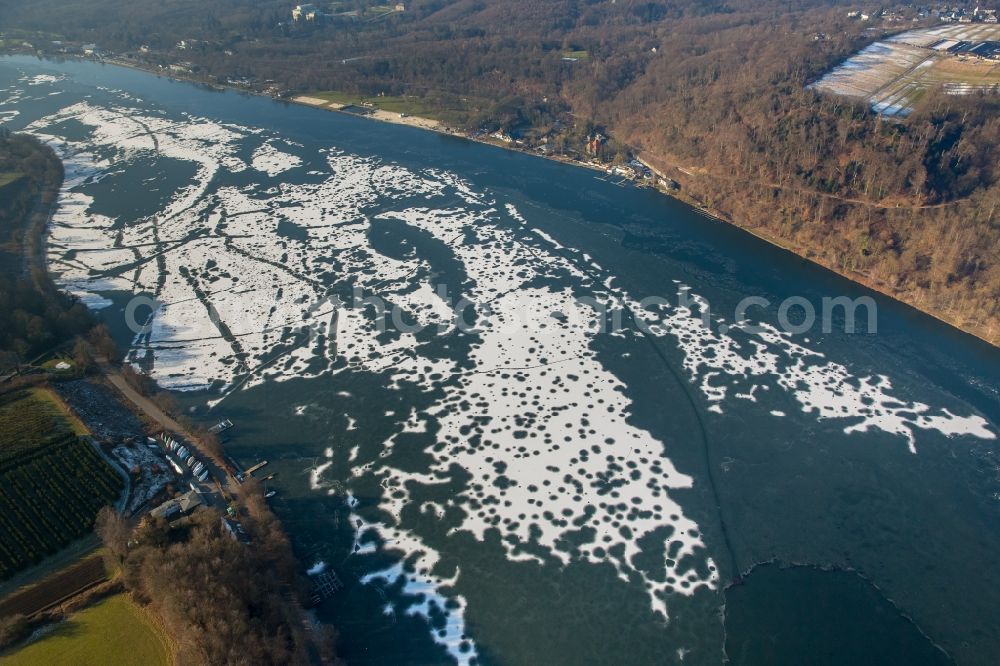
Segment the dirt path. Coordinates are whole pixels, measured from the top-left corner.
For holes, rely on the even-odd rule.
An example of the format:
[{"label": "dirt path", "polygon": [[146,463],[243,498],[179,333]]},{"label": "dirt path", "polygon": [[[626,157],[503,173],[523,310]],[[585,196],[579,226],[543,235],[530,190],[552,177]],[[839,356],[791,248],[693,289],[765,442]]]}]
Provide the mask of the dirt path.
[{"label": "dirt path", "polygon": [[959,199],[937,204],[889,204],[831,194],[793,185],[786,185],[758,180],[742,176],[730,176],[713,173],[702,167],[689,166],[683,167],[672,165],[680,172],[690,177],[703,177],[755,185],[777,189],[788,190],[806,195],[812,196],[884,210],[919,210],[944,208],[961,203],[967,199]]},{"label": "dirt path", "polygon": [[50,576],[89,556],[102,546],[100,540],[95,534],[90,533],[72,542],[56,553],[43,559],[40,563],[17,573],[7,580],[0,583],[0,598],[4,598],[18,590]]},{"label": "dirt path", "polygon": [[165,429],[190,437],[182,425],[163,411],[153,402],[134,389],[125,379],[123,375],[109,364],[101,363],[100,368],[109,381],[113,385],[147,416]]},{"label": "dirt path", "polygon": [[204,489],[203,494],[218,500],[217,506],[224,513],[228,505],[225,497],[234,498],[238,495],[236,484],[226,470],[223,462],[202,447],[198,440],[181,424],[165,412],[152,401],[130,385],[120,371],[105,361],[100,361],[99,366],[106,379],[127,399],[147,417],[165,430],[183,437],[188,445],[209,470],[212,476],[224,493],[224,497],[217,497],[217,493],[213,492],[212,484],[206,481],[199,483]]}]

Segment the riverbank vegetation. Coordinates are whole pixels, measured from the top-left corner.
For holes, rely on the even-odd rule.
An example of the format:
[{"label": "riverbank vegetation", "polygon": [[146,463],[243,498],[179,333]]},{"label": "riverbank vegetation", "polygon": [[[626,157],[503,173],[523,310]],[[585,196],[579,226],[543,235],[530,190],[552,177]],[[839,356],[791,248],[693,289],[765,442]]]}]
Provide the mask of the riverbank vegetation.
[{"label": "riverbank vegetation", "polygon": [[92,336],[95,341],[100,337],[99,347],[107,348],[108,338],[102,328],[96,326],[86,307],[75,298],[57,289],[49,277],[44,264],[44,235],[50,209],[56,200],[63,176],[62,164],[52,150],[34,138],[18,134],[0,135],[0,175],[7,184],[0,186],[0,375],[19,370],[24,363],[61,345],[68,345],[78,336]]},{"label": "riverbank vegetation", "polygon": [[332,636],[313,642],[303,626],[299,600],[307,591],[296,587],[300,572],[286,536],[269,510],[240,517],[252,541],[249,545],[236,541],[223,529],[218,512],[205,508],[188,519],[171,524],[162,519],[146,519],[135,532],[118,536],[119,543],[107,543],[110,550],[121,554],[125,587],[142,603],[151,606],[177,642],[179,663],[230,664],[313,664],[320,658],[332,660]]}]

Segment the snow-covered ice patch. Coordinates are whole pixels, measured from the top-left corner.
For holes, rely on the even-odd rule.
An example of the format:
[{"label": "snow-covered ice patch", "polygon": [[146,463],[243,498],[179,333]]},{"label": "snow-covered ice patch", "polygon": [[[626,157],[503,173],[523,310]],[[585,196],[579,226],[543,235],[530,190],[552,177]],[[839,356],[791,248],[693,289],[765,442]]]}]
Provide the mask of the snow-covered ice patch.
[{"label": "snow-covered ice patch", "polygon": [[261,145],[254,151],[251,163],[254,169],[273,177],[302,165],[302,160],[298,156],[282,151],[275,146],[273,142],[269,141]]}]

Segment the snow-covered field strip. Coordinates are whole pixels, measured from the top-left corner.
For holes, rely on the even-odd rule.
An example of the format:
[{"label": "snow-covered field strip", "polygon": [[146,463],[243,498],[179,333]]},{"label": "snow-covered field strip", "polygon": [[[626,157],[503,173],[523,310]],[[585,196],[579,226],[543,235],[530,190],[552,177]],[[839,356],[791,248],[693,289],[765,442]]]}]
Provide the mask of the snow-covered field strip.
[{"label": "snow-covered field strip", "polygon": [[[868,46],[810,86],[817,90],[866,100],[874,110],[888,116],[905,116],[912,112],[913,106],[927,89],[942,84],[947,92],[957,94],[991,88],[989,83],[973,84],[964,81],[958,73],[941,72],[937,65],[947,58],[956,59],[945,50],[961,41],[1000,40],[1000,28],[994,25],[948,25],[902,33]],[[1000,85],[1000,71],[995,82]]]}]

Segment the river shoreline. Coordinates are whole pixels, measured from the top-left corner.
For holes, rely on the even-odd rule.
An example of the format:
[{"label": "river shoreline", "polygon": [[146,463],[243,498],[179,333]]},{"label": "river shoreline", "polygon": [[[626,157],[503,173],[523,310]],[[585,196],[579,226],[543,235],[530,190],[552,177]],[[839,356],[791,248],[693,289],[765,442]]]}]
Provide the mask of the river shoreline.
[{"label": "river shoreline", "polygon": [[[218,91],[230,91],[257,97],[261,97],[285,104],[293,104],[306,107],[389,124],[394,124],[470,141],[571,166],[583,168],[607,174],[607,169],[603,166],[554,155],[547,155],[493,141],[483,139],[464,131],[440,125],[439,121],[417,116],[409,116],[396,120],[389,111],[379,115],[353,113],[330,105],[334,104],[322,99],[323,104],[313,103],[304,100],[311,99],[320,100],[306,95],[284,98],[247,88],[217,83],[210,84],[193,78],[182,76],[177,73],[145,66],[132,62],[109,58],[95,61],[101,64],[109,64],[147,73],[177,81],[205,86]],[[95,62],[92,58],[73,56],[67,56],[63,59]],[[669,195],[658,188],[654,188],[662,193]]]},{"label": "river shoreline", "polygon": [[[640,187],[649,187],[666,196],[690,206],[704,216],[740,229],[765,242],[797,256],[853,282],[924,314],[961,332],[969,335],[996,348],[1000,348],[1000,339],[992,339],[984,332],[957,324],[932,310],[922,308],[892,292],[885,284],[855,272],[848,273],[815,259],[807,248],[800,248],[774,236],[737,221],[726,211],[709,206],[679,190],[675,194],[659,187],[636,184]],[[598,165],[553,155],[547,155],[530,150],[505,145],[497,141],[484,140],[466,132],[446,127],[433,127],[421,122],[406,122],[404,117],[399,121],[389,117],[388,111],[381,114],[359,114],[346,111],[325,100],[320,104],[304,101],[310,97],[301,95],[285,101],[307,107],[349,115],[375,121],[401,125],[463,139],[490,146],[552,161],[567,165],[606,173],[606,169]],[[672,178],[639,157],[658,177]],[[220,86],[225,88],[267,97],[268,95],[229,86]],[[426,118],[412,117],[416,120],[437,123]]]},{"label": "river shoreline", "polygon": [[693,199],[686,200],[679,197],[673,197],[707,213],[709,217],[742,230],[771,245],[795,255],[850,281],[918,312],[987,344],[994,348],[1000,348],[1000,340],[993,340],[977,330],[961,326],[932,310],[922,308],[896,295],[883,283],[856,272],[846,273],[833,266],[817,261],[809,255],[809,250],[790,245],[785,241],[735,221],[724,213],[698,203]]},{"label": "river shoreline", "polygon": [[[336,108],[334,103],[303,95],[285,99],[250,89],[224,84],[211,84],[172,72],[118,59],[108,58],[96,61],[102,64],[109,64],[164,77],[173,80],[205,86],[221,91],[231,91],[329,112],[333,112],[383,123],[400,125],[466,140],[567,165],[604,173],[608,170],[599,165],[554,155],[548,155],[480,138],[467,132],[443,126],[437,121],[417,116],[394,119],[388,111],[377,114],[360,114]],[[991,338],[986,331],[960,325],[937,312],[922,307],[903,298],[881,282],[855,272],[849,273],[815,259],[809,249],[798,247],[746,224],[738,222],[727,212],[707,205],[682,191],[668,192],[659,187],[637,184],[636,187],[649,187],[666,196],[688,205],[706,217],[738,228],[771,245],[782,249],[851,281],[973,337],[995,348],[1000,348],[1000,338]],[[651,168],[657,176],[671,178],[641,157],[641,161]],[[62,59],[92,62],[94,58],[67,56]]]},{"label": "river shoreline", "polygon": [[[686,207],[665,205],[665,201],[629,189],[599,186],[581,172],[559,172],[538,162],[526,163],[502,153],[479,151],[469,145],[432,138],[430,135],[416,135],[311,114],[299,114],[294,109],[284,116],[278,108],[246,97],[208,95],[209,89],[199,85],[201,92],[188,86],[172,86],[170,79],[150,82],[147,78],[129,75],[121,70],[105,70],[104,74],[94,73],[98,82],[110,87],[107,93],[95,93],[95,107],[102,101],[111,111],[130,106],[126,92],[154,98],[158,90],[162,96],[179,96],[178,104],[163,111],[165,120],[178,122],[182,129],[173,131],[182,138],[185,125],[192,127],[200,123],[214,122],[218,117],[236,123],[235,128],[245,125],[256,127],[255,122],[265,123],[270,119],[273,123],[274,132],[265,132],[263,136],[239,142],[233,150],[244,156],[252,153],[253,146],[271,139],[280,145],[284,139],[290,147],[287,150],[303,159],[304,164],[312,164],[329,144],[328,137],[337,137],[338,147],[349,154],[370,155],[374,168],[395,167],[399,163],[413,169],[410,173],[432,173],[434,170],[458,165],[451,171],[456,174],[473,173],[467,177],[472,184],[482,183],[487,192],[491,187],[497,198],[508,198],[519,206],[537,204],[538,208],[521,208],[526,211],[543,209],[546,204],[556,213],[562,213],[563,204],[573,196],[580,196],[572,212],[582,212],[574,220],[573,215],[551,214],[552,220],[530,214],[531,221],[522,232],[536,233],[536,229],[551,231],[554,237],[570,239],[568,244],[580,251],[589,250],[603,266],[619,267],[614,272],[642,292],[646,285],[665,285],[668,277],[687,279],[692,275],[694,288],[704,287],[706,297],[716,293],[782,293],[788,280],[800,277],[807,288],[814,282],[821,286],[825,280],[826,288],[854,292],[847,284],[831,279],[828,274],[808,270],[808,265],[782,253],[768,251],[767,246],[747,242],[747,239],[718,225],[706,225],[689,213],[698,213],[708,217],[704,207],[695,205],[694,211]],[[422,404],[410,396],[416,394],[401,395],[399,408],[378,398],[371,400],[373,380],[368,380],[381,370],[376,367],[363,381],[348,383],[344,376],[332,377],[329,383],[275,383],[265,389],[238,394],[226,407],[230,415],[239,420],[241,429],[265,435],[236,443],[239,460],[272,460],[273,470],[280,473],[281,492],[275,501],[276,509],[289,518],[289,535],[294,532],[304,564],[330,562],[334,568],[343,568],[347,557],[354,557],[344,579],[351,587],[349,594],[330,602],[322,617],[336,624],[341,617],[357,614],[358,610],[365,610],[365,617],[348,625],[343,632],[348,637],[351,656],[364,655],[373,643],[398,640],[401,634],[408,636],[420,633],[423,627],[414,627],[408,635],[402,628],[369,641],[366,636],[383,630],[390,620],[379,610],[388,608],[391,600],[393,610],[403,617],[403,613],[410,606],[404,595],[398,600],[378,596],[384,589],[400,589],[387,577],[384,583],[352,585],[363,574],[366,581],[377,581],[380,573],[384,579],[386,557],[376,553],[366,560],[356,555],[356,544],[363,544],[360,531],[350,526],[357,525],[355,515],[376,516],[375,510],[390,511],[393,506],[378,489],[382,478],[393,473],[395,466],[376,469],[371,475],[356,482],[354,469],[363,467],[369,460],[378,460],[388,432],[405,432],[407,426],[401,424],[409,406],[430,414],[438,403],[437,394]],[[769,475],[777,487],[788,487],[790,497],[804,490],[804,502],[814,492],[821,495],[829,478],[829,503],[840,505],[841,494],[852,490],[855,494],[844,498],[842,513],[834,514],[833,520],[853,520],[854,515],[860,523],[859,529],[868,525],[867,515],[853,514],[856,498],[871,497],[864,494],[865,486],[856,490],[868,477],[857,472],[861,455],[869,456],[879,472],[890,473],[904,466],[898,464],[901,447],[886,447],[886,454],[879,454],[881,441],[872,439],[874,446],[855,447],[849,453],[848,464],[843,467],[843,477],[835,463],[838,460],[833,443],[843,440],[838,427],[818,426],[812,430],[812,418],[807,409],[797,410],[796,405],[783,397],[768,399],[764,390],[757,394],[762,403],[757,404],[752,388],[749,390],[749,397],[737,396],[749,403],[726,402],[726,415],[718,418],[739,419],[748,425],[733,428],[734,421],[713,421],[717,424],[710,433],[713,448],[710,452],[708,443],[703,447],[719,465],[706,456],[706,462],[712,471],[721,467],[728,487],[713,499],[703,492],[701,495],[687,494],[701,513],[697,524],[705,524],[705,552],[711,554],[717,538],[707,517],[714,505],[722,517],[725,506],[745,493],[754,500],[749,503],[754,510],[766,511],[777,517],[772,523],[784,526],[800,526],[799,531],[788,530],[789,546],[769,544],[785,537],[776,529],[773,537],[760,528],[760,523],[740,517],[736,529],[742,532],[738,545],[746,550],[748,562],[764,557],[782,558],[784,561],[841,562],[837,553],[850,553],[844,557],[849,566],[853,556],[851,533],[831,534],[828,542],[823,531],[827,529],[823,517],[834,512],[829,511],[827,502],[816,501],[815,514],[819,519],[811,519],[814,510],[808,507],[786,514],[783,497],[773,494],[778,513],[764,501],[755,499],[759,496],[758,489],[767,484]],[[815,379],[829,378],[831,376],[844,378],[841,383],[848,390],[867,382],[857,370],[874,366],[892,376],[898,391],[907,399],[920,399],[935,406],[939,401],[910,393],[909,373],[898,369],[912,366],[892,365],[897,356],[915,359],[919,365],[922,349],[917,343],[909,346],[910,333],[900,330],[901,345],[896,340],[846,340],[834,335],[823,342],[822,354],[808,361],[810,367],[819,366],[824,373]],[[680,442],[690,442],[691,420],[677,420],[673,408],[662,426],[658,416],[664,405],[676,405],[681,393],[688,393],[690,398],[698,399],[687,389],[688,379],[681,382],[683,385],[666,395],[664,392],[663,371],[655,372],[648,360],[652,357],[638,355],[634,361],[623,360],[632,353],[622,355],[623,361],[605,361],[611,358],[610,354],[597,359],[611,373],[627,378],[622,392],[634,400],[636,407],[627,404],[618,411],[636,414],[637,423],[649,425],[650,438],[671,442],[675,435]],[[518,602],[527,596],[515,588],[528,565],[513,564],[509,566],[508,580],[502,580],[493,586],[474,574],[481,567],[491,566],[494,571],[503,568],[502,555],[488,551],[486,542],[473,543],[470,539],[450,541],[440,549],[443,558],[461,563],[465,570],[474,572],[464,577],[459,588],[457,585],[440,598],[447,599],[450,593],[461,600],[461,608],[474,608],[473,603],[484,610],[477,611],[478,618],[495,608],[502,611],[505,603]],[[919,554],[908,559],[903,554],[898,562],[891,560],[889,566],[882,566],[878,558],[885,556],[866,548],[864,544],[857,549],[857,566],[886,587],[882,597],[899,599],[899,604],[928,628],[928,630],[951,651],[967,632],[955,638],[949,633],[940,630],[940,626],[950,627],[948,620],[939,620],[939,614],[925,612],[927,605],[933,602],[933,608],[946,608],[930,591],[915,599],[907,596],[906,580],[923,576]],[[548,622],[544,614],[533,618],[529,613],[510,620],[506,614],[497,613],[496,627],[504,631],[495,630],[485,624],[481,634],[471,623],[469,632],[477,640],[481,635],[488,638],[488,648],[496,645],[498,654],[506,658],[523,654],[519,645],[536,645],[541,651],[547,644],[561,645],[549,636],[553,629],[542,624]],[[579,614],[580,618],[567,617],[563,624],[577,624],[565,633],[586,633],[590,627],[601,627],[604,615],[602,606],[608,597],[626,614],[633,599],[633,590],[620,590],[611,584],[605,585],[600,572],[593,579],[594,585],[580,586],[581,596],[567,606],[584,605],[593,597],[593,607]],[[688,632],[704,655],[704,645],[714,646],[718,613],[714,609],[704,611],[714,600],[707,591],[692,602],[677,597],[669,597],[671,610],[675,603],[683,612],[676,614],[676,618],[695,617]],[[625,615],[617,635],[626,634],[622,641],[634,645],[624,645],[636,655],[650,655],[658,649],[660,655],[670,653],[657,644],[654,634],[660,629],[646,622],[648,603],[634,603],[638,621]],[[666,252],[658,252],[656,243],[642,243],[645,234],[636,235],[641,240],[633,246],[618,242],[614,230],[599,223],[622,218],[637,223],[644,220],[650,236],[669,233],[669,245],[665,242]],[[542,565],[525,584],[529,591],[537,589],[540,599],[546,592],[544,585],[562,585],[564,580],[568,589],[574,584],[562,572],[565,570]],[[686,444],[671,451],[675,453],[676,467],[682,473],[690,472],[701,490],[700,462],[701,451]],[[351,180],[338,174],[337,168],[330,169],[334,176],[326,180],[331,185],[323,202],[336,212],[346,210],[334,194]],[[895,513],[895,496],[873,506],[874,510],[884,509],[883,517],[876,514],[877,523],[872,519],[873,530]],[[782,473],[785,470],[775,469],[776,459],[789,459],[788,470],[799,467],[804,477],[811,469],[815,471],[815,480]],[[474,259],[491,250],[485,243],[469,243],[471,257],[461,265],[476,268]],[[720,267],[747,267],[747,279],[735,284]],[[921,458],[913,458],[910,467],[942,452],[943,447],[930,445],[921,448]],[[954,555],[955,561],[942,560],[940,570],[961,572],[965,555]],[[246,179],[253,182],[252,194],[273,183],[249,170]],[[158,176],[151,167],[144,173],[150,154],[139,155],[134,170],[140,175]],[[678,244],[697,243],[697,262],[681,263],[696,252],[684,253],[673,250]],[[682,347],[683,353],[700,354],[712,341],[707,338]],[[565,647],[595,654],[590,646],[579,647],[578,638],[556,636],[557,641],[565,641]],[[900,488],[920,488],[919,477],[899,473]],[[370,209],[373,218],[376,211],[403,208],[413,202],[405,197],[399,205],[377,201],[378,209]],[[918,320],[913,327],[928,329],[927,337],[941,336],[945,329]],[[108,211],[109,215],[133,216],[132,201]],[[962,550],[947,545],[956,542],[946,532],[939,537],[944,554]],[[479,461],[443,458],[445,462],[457,464],[466,470],[475,470]],[[936,514],[915,515],[915,533],[922,533],[925,519],[929,524]],[[152,114],[155,109],[147,111],[138,104],[128,113],[136,120],[147,120],[146,113]],[[193,396],[181,403],[181,408],[203,407],[203,396]],[[300,175],[306,181],[304,169],[279,178],[293,187]],[[799,441],[804,430],[817,445],[797,448],[791,444]],[[953,467],[946,461],[944,465],[932,464],[939,460],[932,457],[928,466],[930,480],[941,467]],[[45,113],[64,107],[64,99],[41,105]],[[427,204],[427,208],[446,210],[453,207],[455,198],[443,200],[441,205]],[[884,486],[892,487],[883,478],[871,478],[871,485],[877,493]],[[641,625],[649,634],[638,634],[635,638],[628,633],[631,625]],[[599,267],[582,279],[592,282],[605,274]],[[414,496],[432,498],[444,496],[444,488],[430,490],[427,494]],[[131,122],[125,122],[119,141],[132,136]],[[458,479],[457,486],[448,486],[448,492],[458,495],[466,481]],[[426,419],[434,434],[427,437],[427,447],[431,445],[430,436],[436,439],[437,421]],[[197,220],[189,220],[174,229],[197,229]],[[469,269],[469,274],[480,280],[482,274],[499,272],[487,265],[480,275]],[[307,206],[315,201],[299,194],[295,195],[296,202]],[[310,270],[317,264],[302,262],[303,271],[310,276],[317,274]],[[356,511],[354,493],[369,503]],[[654,353],[642,340],[635,340],[642,353]],[[385,192],[384,181],[374,181],[372,191]],[[196,265],[189,257],[181,256],[179,267]],[[932,484],[928,491],[930,497],[941,496],[941,490]],[[967,374],[960,377],[962,387],[973,383],[965,380],[968,376],[977,380],[980,376]],[[524,639],[522,631],[539,626],[538,635],[529,634]],[[501,588],[514,589],[509,600],[498,592]],[[795,375],[789,375],[792,381],[784,384],[769,382],[774,387],[795,385]],[[895,308],[886,307],[886,318],[896,319]],[[982,392],[985,394],[992,383],[987,376],[978,386],[986,386]],[[799,392],[788,397],[808,406]],[[465,630],[464,620],[456,619],[457,633]],[[153,188],[172,182],[162,175]],[[873,350],[884,355],[874,364],[870,352]],[[886,544],[886,549],[893,547],[892,553],[907,550],[894,544]],[[613,340],[615,353],[626,348],[617,346],[627,343]],[[381,279],[386,273],[373,269],[369,274]],[[348,434],[356,422],[361,423],[358,434]],[[160,134],[159,146],[165,146],[164,136],[174,136],[167,132]],[[513,365],[517,367],[529,367],[531,358]],[[70,81],[77,73],[72,68],[65,68]],[[702,283],[696,273],[703,271],[709,276]],[[740,459],[738,462],[725,455],[736,451]],[[279,257],[280,248],[274,253],[261,254],[265,257]],[[359,275],[361,271],[337,271],[346,275]],[[471,391],[465,385],[457,385],[467,396]],[[787,356],[789,363],[795,362],[794,350]],[[904,505],[910,498],[901,496],[898,505]],[[396,533],[389,532],[385,538],[388,544]],[[400,183],[414,180],[405,176],[397,179]],[[930,579],[936,588],[941,585],[940,579]],[[434,259],[443,252],[423,254]],[[115,89],[116,77],[125,90]],[[98,200],[99,206],[110,198],[106,195]],[[480,170],[464,170],[470,166],[480,169],[486,176],[480,176]],[[841,375],[831,375],[825,371],[832,368]],[[297,370],[293,368],[286,374],[294,378]],[[815,380],[813,386],[832,385]],[[437,270],[441,262],[430,264],[432,270]],[[798,465],[796,456],[810,466]],[[592,266],[591,259],[577,266]],[[167,115],[179,107],[180,115]],[[485,196],[483,206],[493,205]],[[591,623],[591,617],[598,616],[601,621]],[[68,89],[72,86],[58,83],[48,85],[63,86]],[[786,483],[788,477],[803,479]],[[516,413],[497,410],[492,414]],[[967,557],[974,564],[976,553]],[[854,347],[860,348],[857,356],[852,354]],[[966,589],[956,593],[971,596]],[[483,365],[482,370],[491,371],[490,365]],[[733,385],[735,392],[746,387]],[[422,160],[409,157],[416,152]],[[365,237],[360,237],[359,244],[365,245]],[[691,384],[697,384],[697,377],[692,376]],[[908,536],[905,532],[898,538],[901,541]],[[634,249],[641,245],[642,256]],[[345,394],[345,389],[352,388],[355,392]],[[300,140],[304,145],[293,144],[293,140]],[[141,242],[132,238],[128,245]],[[319,287],[329,289],[328,281]],[[843,395],[832,395],[834,402]],[[768,411],[773,406],[783,411]],[[725,646],[725,631],[722,631],[723,646]],[[957,412],[949,401],[946,406]],[[701,621],[701,613],[705,611],[705,621]],[[959,574],[944,579],[946,583]],[[502,633],[509,628],[509,638]],[[760,474],[757,478],[743,474]],[[500,284],[501,290],[511,283]],[[12,78],[17,78],[17,72],[11,72]],[[288,260],[287,265],[300,265]],[[148,143],[140,144],[148,151]],[[347,420],[347,428],[339,426]],[[442,237],[457,238],[445,233]],[[751,248],[745,252],[740,245]],[[669,371],[669,359],[664,360]],[[418,524],[416,529],[428,529]],[[783,361],[786,357],[784,354],[778,354]],[[711,592],[718,592],[718,588],[712,587]],[[204,412],[189,412],[190,414],[204,414]],[[67,95],[75,94],[75,87]],[[687,646],[687,642],[673,644]],[[857,434],[851,440],[865,435]],[[942,520],[942,529],[948,525]],[[493,640],[499,634],[502,640]],[[936,361],[934,356],[924,356]],[[296,516],[306,517],[297,521]],[[322,256],[322,250],[314,253]],[[535,309],[544,314],[541,307]],[[33,109],[26,109],[28,115]],[[881,397],[875,403],[881,404]]]}]

